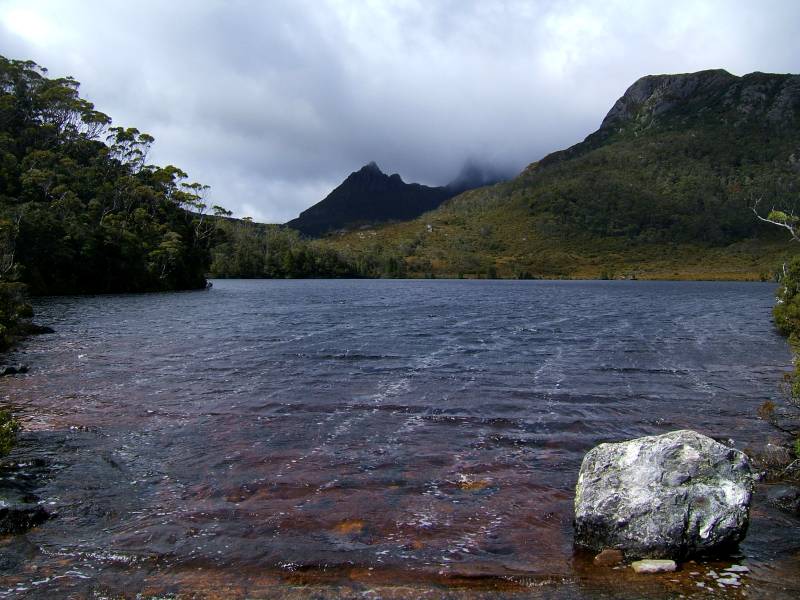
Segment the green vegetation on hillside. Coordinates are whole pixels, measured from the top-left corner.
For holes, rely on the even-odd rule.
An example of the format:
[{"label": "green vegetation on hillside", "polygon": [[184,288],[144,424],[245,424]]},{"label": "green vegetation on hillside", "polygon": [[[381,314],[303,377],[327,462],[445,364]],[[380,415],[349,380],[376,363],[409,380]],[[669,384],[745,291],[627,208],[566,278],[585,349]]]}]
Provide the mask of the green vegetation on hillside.
[{"label": "green vegetation on hillside", "polygon": [[[775,325],[782,335],[787,336],[792,347],[800,351],[800,259],[796,258],[786,266],[785,272],[781,278],[781,284],[776,305],[773,310]],[[800,399],[800,386],[796,389],[796,394]]]},{"label": "green vegetation on hillside", "polygon": [[[800,459],[800,390],[800,257],[796,257],[788,264],[784,264],[781,271],[780,284],[776,304],[773,309],[774,323],[779,332],[787,337],[793,353],[794,369],[786,378],[789,403],[795,410],[792,416],[795,428],[791,429],[777,423],[774,403],[768,401],[760,408],[760,415],[794,437],[793,448],[798,459]],[[773,209],[765,216],[759,215],[760,220],[771,223],[789,231],[791,238],[794,242],[800,242],[800,220],[791,208],[780,210]]]}]

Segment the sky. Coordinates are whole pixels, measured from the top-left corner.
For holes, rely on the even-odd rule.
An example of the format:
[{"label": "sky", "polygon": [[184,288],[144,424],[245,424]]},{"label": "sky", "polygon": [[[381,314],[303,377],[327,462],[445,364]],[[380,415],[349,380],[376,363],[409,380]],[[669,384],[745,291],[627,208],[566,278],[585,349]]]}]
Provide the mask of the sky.
[{"label": "sky", "polygon": [[596,129],[616,99],[641,75],[723,68],[739,76],[754,71],[800,73],[800,0],[690,1],[453,0],[226,0],[0,0],[0,56],[33,60],[48,69],[51,77],[71,75],[81,82],[81,94],[123,127],[136,127],[156,138],[150,158],[154,164],[180,166],[194,180],[211,186],[210,202],[263,222],[285,222],[323,198],[351,172],[373,160],[387,173],[400,173],[404,180],[440,186],[453,179],[467,160],[514,172],[549,153],[576,143]]}]

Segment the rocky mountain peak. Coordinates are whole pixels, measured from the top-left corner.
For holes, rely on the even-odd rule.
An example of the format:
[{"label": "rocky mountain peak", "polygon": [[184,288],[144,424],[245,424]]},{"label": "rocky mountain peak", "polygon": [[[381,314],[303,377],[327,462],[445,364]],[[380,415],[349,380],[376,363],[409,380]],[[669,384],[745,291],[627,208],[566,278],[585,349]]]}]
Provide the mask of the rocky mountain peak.
[{"label": "rocky mountain peak", "polygon": [[375,173],[384,174],[380,168],[375,161],[371,161],[364,166],[358,171],[363,172]]},{"label": "rocky mountain peak", "polygon": [[701,94],[715,92],[739,79],[725,70],[719,69],[686,74],[650,75],[642,77],[633,83],[611,108],[602,123],[601,129],[636,119],[640,120],[644,117],[655,117]]},{"label": "rocky mountain peak", "polygon": [[372,161],[352,173],[345,180],[342,185],[351,188],[369,190],[373,192],[389,188],[395,188],[399,185],[405,185],[399,174],[394,174],[390,175],[383,172],[376,162]]},{"label": "rocky mountain peak", "polygon": [[800,75],[769,74],[757,72],[739,77],[721,69],[684,74],[660,75],[648,75],[634,82],[616,102],[603,120],[600,131],[623,127],[630,124],[644,127],[668,117],[677,115],[684,118],[711,117],[735,125],[752,118],[762,118],[775,125],[783,125],[796,120],[800,111]]},{"label": "rocky mountain peak", "polygon": [[353,172],[324,199],[301,213],[298,218],[287,223],[287,225],[309,236],[318,236],[334,230],[351,228],[368,224],[397,220],[411,219],[422,213],[437,207],[450,196],[444,188],[434,188],[414,183],[405,183],[399,174],[387,175],[373,161]]}]

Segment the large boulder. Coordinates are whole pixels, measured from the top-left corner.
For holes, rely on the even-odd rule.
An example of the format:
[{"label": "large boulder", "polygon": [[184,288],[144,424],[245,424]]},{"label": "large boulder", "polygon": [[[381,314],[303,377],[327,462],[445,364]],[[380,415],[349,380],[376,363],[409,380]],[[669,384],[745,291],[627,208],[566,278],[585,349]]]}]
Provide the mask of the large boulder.
[{"label": "large boulder", "polygon": [[665,558],[678,559],[697,554],[710,554],[736,545],[745,535],[748,524],[750,503],[754,484],[749,461],[745,454],[691,430],[681,430],[657,436],[649,436],[625,442],[602,444],[591,450],[583,460],[576,489],[574,526],[576,545],[597,552],[609,547],[622,550],[628,558]]}]

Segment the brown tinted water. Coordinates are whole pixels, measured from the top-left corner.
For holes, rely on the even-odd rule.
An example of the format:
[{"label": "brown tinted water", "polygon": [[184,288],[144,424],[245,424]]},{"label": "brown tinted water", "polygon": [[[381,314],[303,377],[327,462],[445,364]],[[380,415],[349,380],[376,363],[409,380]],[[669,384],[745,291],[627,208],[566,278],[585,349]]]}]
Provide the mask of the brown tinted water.
[{"label": "brown tinted water", "polygon": [[[583,453],[596,444],[689,427],[745,448],[773,434],[754,414],[762,401],[778,398],[778,381],[791,360],[787,346],[769,321],[775,285],[726,283],[413,281],[218,281],[210,292],[41,299],[35,305],[40,322],[54,326],[58,333],[27,340],[10,360],[32,365],[30,374],[0,381],[4,398],[14,404],[27,428],[11,458],[18,467],[8,478],[37,494],[58,516],[24,535],[0,538],[0,597],[486,597],[619,598],[701,596],[793,597],[800,593],[798,522],[772,508],[760,488],[749,536],[737,555],[718,562],[685,565],[678,574],[645,577],[623,570],[593,568],[590,558],[573,551],[571,525],[573,490]],[[739,589],[719,588],[708,574],[736,562],[751,568]]]}]

